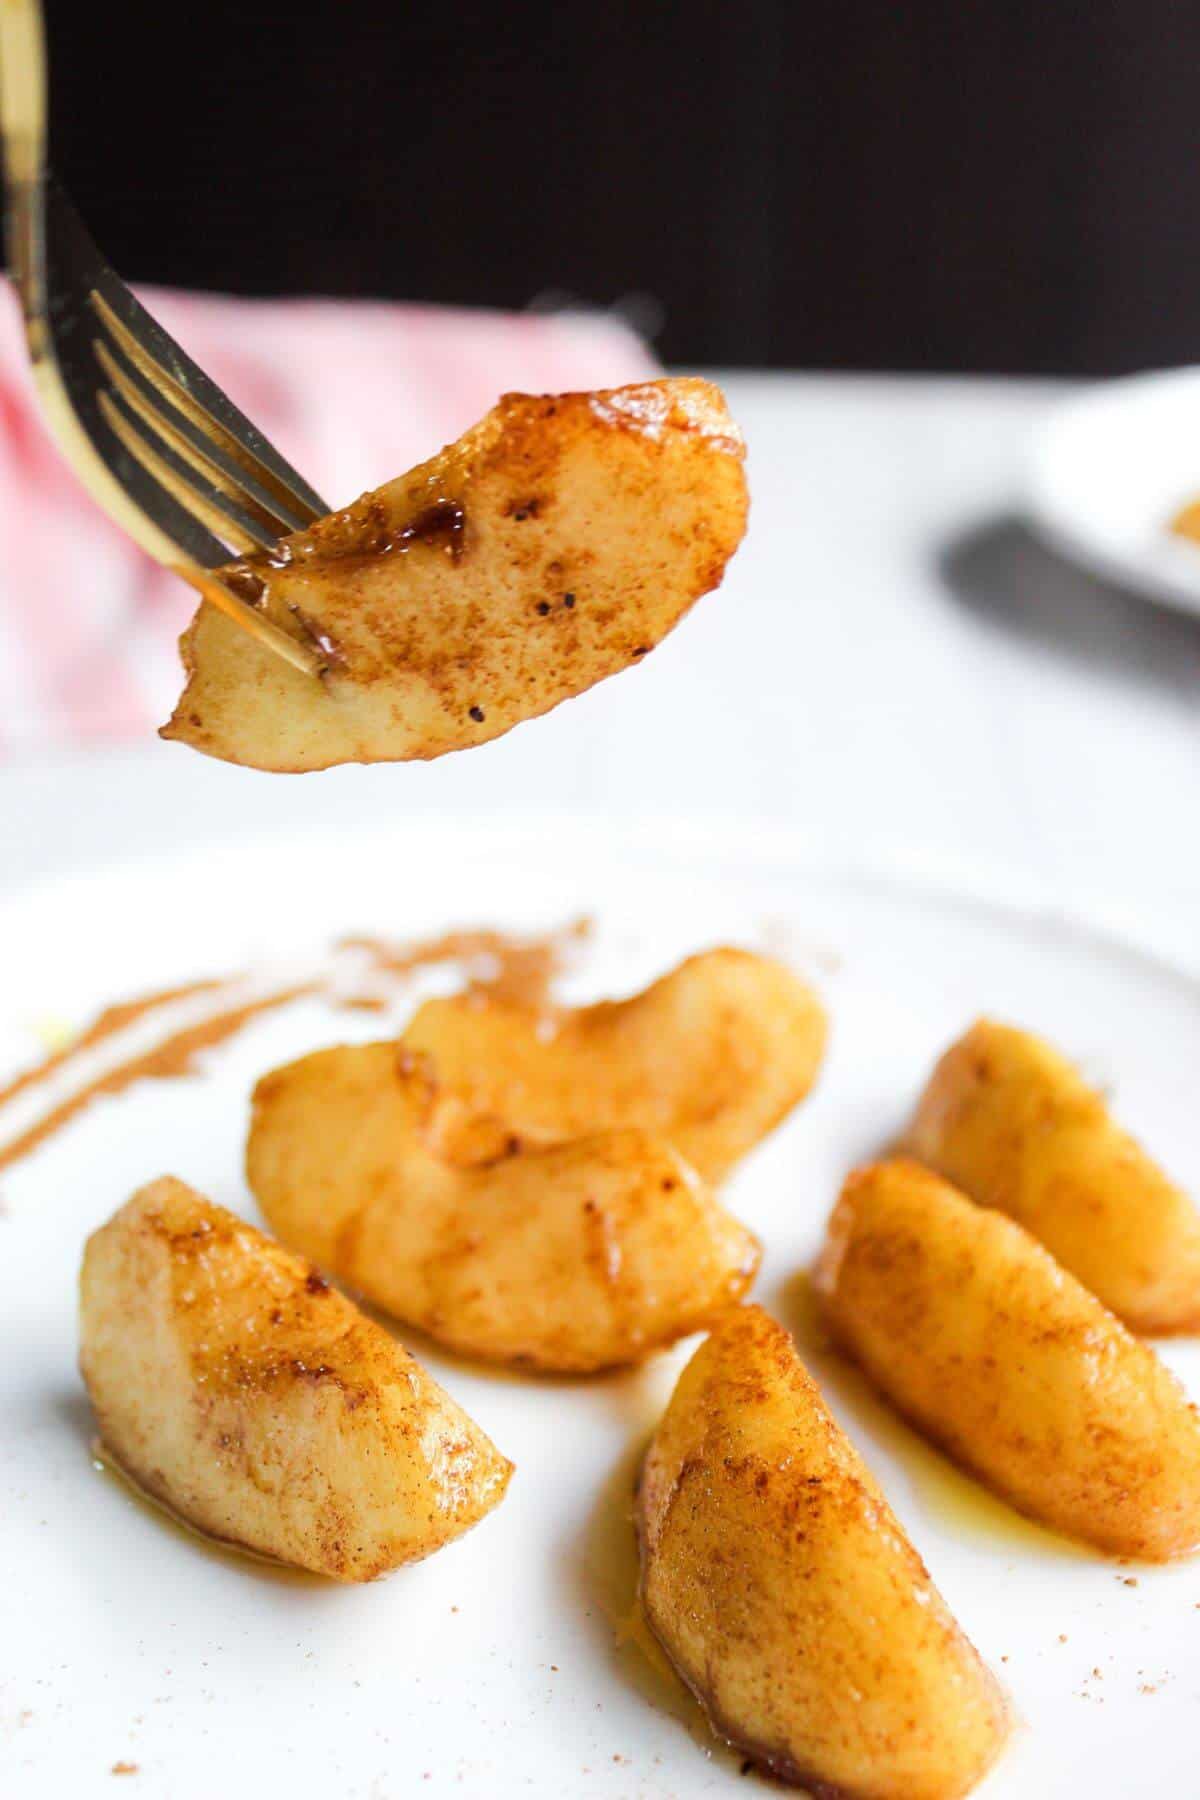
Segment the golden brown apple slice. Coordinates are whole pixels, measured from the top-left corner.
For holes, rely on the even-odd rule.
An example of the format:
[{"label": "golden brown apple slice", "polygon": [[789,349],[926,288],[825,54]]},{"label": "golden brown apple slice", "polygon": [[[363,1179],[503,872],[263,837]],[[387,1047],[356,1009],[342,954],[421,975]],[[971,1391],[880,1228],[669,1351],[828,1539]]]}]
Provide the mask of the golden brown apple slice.
[{"label": "golden brown apple slice", "polygon": [[642,1130],[606,1131],[547,1148],[526,1148],[493,1125],[493,1160],[465,1166],[441,1155],[442,1109],[425,1069],[390,1042],[320,1051],[264,1077],[256,1089],[247,1154],[247,1176],[268,1221],[284,1240],[334,1271],[384,1309],[465,1353],[549,1371],[588,1371],[631,1362],[707,1324],[746,1292],[758,1267],[759,1246],[669,1145]]},{"label": "golden brown apple slice", "polygon": [[831,1334],[912,1423],[1026,1513],[1115,1555],[1165,1560],[1200,1547],[1200,1421],[1175,1376],[1029,1234],[998,1212],[974,1204],[924,1167],[898,1158],[862,1168],[848,1178],[832,1217],[814,1280]]},{"label": "golden brown apple slice", "polygon": [[283,542],[275,554],[249,558],[224,573],[268,618],[323,654],[327,672],[319,679],[300,673],[254,641],[220,610],[204,603],[182,641],[188,683],[164,734],[224,760],[272,770],[301,772],[340,763],[431,758],[493,739],[644,657],[721,577],[744,532],[747,508],[742,439],[717,388],[699,379],[664,379],[622,389],[548,397],[507,395],[485,419],[434,459]]},{"label": "golden brown apple slice", "polygon": [[693,956],[638,995],[548,1015],[533,1006],[469,995],[432,999],[420,1007],[401,1039],[405,1047],[431,1056],[439,1081],[469,1112],[501,1118],[522,1137],[551,1143],[597,1129],[641,1127],[667,1139],[706,1180],[716,1183],[807,1094],[819,1069],[826,1038],[826,1015],[815,993],[781,962],[747,951],[723,947]]},{"label": "golden brown apple slice", "polygon": [[438,1550],[475,1524],[502,1499],[512,1468],[475,1424],[403,1348],[303,1262],[178,1180],[163,1178],[142,1189],[87,1241],[81,1280],[81,1367],[106,1448],[137,1484],[199,1530],[247,1549],[344,1581],[365,1581]]},{"label": "golden brown apple slice", "polygon": [[983,1018],[946,1051],[933,1072],[908,1131],[905,1149],[979,1203],[1006,1212],[1047,1246],[1055,1258],[1133,1330],[1151,1335],[1200,1331],[1200,1212],[1193,1201],[1112,1118],[1104,1101],[1060,1052],[1030,1033]]},{"label": "golden brown apple slice", "polygon": [[998,1686],[954,1620],[871,1475],[826,1409],[788,1334],[756,1306],[729,1312],[685,1368],[645,1458],[637,1501],[643,1603],[649,1623],[679,1673],[706,1709],[717,1732],[772,1773],[821,1795],[852,1800],[955,1800],[969,1791],[996,1759],[1008,1733],[1007,1709]]}]

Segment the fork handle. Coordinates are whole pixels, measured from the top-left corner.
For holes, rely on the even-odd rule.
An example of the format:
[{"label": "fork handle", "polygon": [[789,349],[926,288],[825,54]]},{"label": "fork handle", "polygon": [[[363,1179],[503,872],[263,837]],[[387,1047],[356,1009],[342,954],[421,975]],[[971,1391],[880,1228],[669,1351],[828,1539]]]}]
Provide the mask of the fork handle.
[{"label": "fork handle", "polygon": [[0,139],[8,198],[6,244],[9,269],[25,306],[27,324],[37,324],[30,310],[31,297],[40,289],[43,266],[37,194],[46,172],[46,64],[43,22],[39,0],[0,0]]}]

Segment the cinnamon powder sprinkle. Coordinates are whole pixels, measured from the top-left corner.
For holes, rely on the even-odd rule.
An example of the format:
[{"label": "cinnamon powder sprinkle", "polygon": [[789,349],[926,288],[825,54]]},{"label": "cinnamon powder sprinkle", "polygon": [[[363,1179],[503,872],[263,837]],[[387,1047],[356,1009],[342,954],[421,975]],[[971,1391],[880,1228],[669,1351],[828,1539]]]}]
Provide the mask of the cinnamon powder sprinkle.
[{"label": "cinnamon powder sprinkle", "polygon": [[573,950],[591,934],[592,920],[580,917],[558,931],[534,938],[519,938],[491,929],[455,930],[437,937],[398,945],[371,936],[348,936],[339,940],[338,948],[366,951],[374,971],[386,975],[407,975],[426,967],[459,963],[466,971],[468,992],[480,998],[489,998],[539,1011],[550,1011],[553,984],[569,963]]},{"label": "cinnamon powder sprinkle", "polygon": [[[288,1004],[299,997],[319,991],[320,983],[305,983],[218,1013],[171,1035],[150,1050],[119,1065],[80,1088],[16,1138],[0,1146],[0,1172],[23,1158],[103,1096],[119,1094],[141,1079],[174,1079],[193,1073],[199,1054],[232,1038],[255,1017]],[[85,1036],[0,1092],[0,1106],[16,1092],[29,1087],[83,1049],[99,1042],[99,1038]],[[109,1009],[110,1014],[125,1010],[128,1024],[147,1008],[144,1002],[131,1002]],[[120,1027],[112,1026],[101,1035],[107,1036]]]},{"label": "cinnamon powder sprinkle", "polygon": [[219,990],[228,985],[231,978],[215,977],[156,991],[107,1006],[73,1039],[0,1089],[0,1108],[41,1082],[79,1054],[94,1047],[133,1024],[148,1013],[172,1003],[200,993]]},{"label": "cinnamon powder sprinkle", "polygon": [[[363,936],[342,938],[336,948],[366,952],[372,975],[400,982],[427,967],[460,964],[469,994],[529,1006],[549,1015],[554,1010],[551,996],[554,982],[591,928],[591,920],[580,919],[540,938],[517,938],[492,929],[455,930],[431,939],[394,944],[380,938]],[[0,1172],[20,1161],[104,1096],[120,1094],[139,1081],[174,1079],[194,1074],[200,1055],[232,1039],[257,1017],[319,993],[346,1010],[386,1011],[387,997],[373,993],[347,995],[337,991],[333,969],[235,1005],[219,1005],[210,1015],[167,1034],[159,1043],[103,1072],[47,1111],[19,1135],[0,1144]],[[80,1057],[172,1003],[204,994],[227,998],[240,976],[211,977],[109,1004],[76,1037],[0,1087],[0,1110],[21,1095],[29,1094]]]}]

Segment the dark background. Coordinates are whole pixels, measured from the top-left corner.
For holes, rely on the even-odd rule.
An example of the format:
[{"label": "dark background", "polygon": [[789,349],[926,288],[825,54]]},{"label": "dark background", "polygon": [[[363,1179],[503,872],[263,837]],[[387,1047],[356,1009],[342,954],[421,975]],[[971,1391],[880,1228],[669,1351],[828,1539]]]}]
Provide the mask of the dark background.
[{"label": "dark background", "polygon": [[1200,357],[1200,5],[1156,0],[930,0],[913,5],[766,0],[422,5],[363,3],[113,6],[49,0],[56,163],[100,242],[125,276],[249,293],[317,292],[524,306],[566,295],[597,306],[630,306],[672,363],[1109,373]]}]

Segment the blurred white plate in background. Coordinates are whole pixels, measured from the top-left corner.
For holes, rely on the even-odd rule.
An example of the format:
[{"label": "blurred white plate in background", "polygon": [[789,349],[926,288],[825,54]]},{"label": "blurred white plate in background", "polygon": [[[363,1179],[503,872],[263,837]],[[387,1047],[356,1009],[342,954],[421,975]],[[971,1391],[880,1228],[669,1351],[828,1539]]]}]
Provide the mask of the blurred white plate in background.
[{"label": "blurred white plate in background", "polygon": [[[0,1790],[7,1799],[205,1800],[263,1792],[300,1800],[394,1800],[415,1795],[497,1800],[669,1800],[778,1795],[715,1746],[676,1683],[657,1677],[627,1633],[636,1577],[631,1502],[636,1460],[689,1350],[684,1345],[637,1371],[584,1381],[542,1381],[472,1365],[405,1331],[416,1352],[518,1465],[508,1498],[478,1529],[425,1563],[361,1590],[281,1577],[257,1564],[206,1550],[91,1466],[88,1413],[76,1368],[76,1279],[83,1238],[145,1179],[170,1169],[253,1218],[241,1171],[249,1086],[265,1068],[324,1042],[376,1036],[400,1021],[333,1011],[317,998],[260,1019],[190,1080],[142,1083],[79,1118],[0,1182],[0,1520]],[[590,909],[597,929],[568,997],[633,989],[696,947],[730,939],[777,948],[823,989],[833,1021],[829,1058],[813,1098],[735,1174],[728,1201],[766,1245],[756,1296],[795,1332],[832,1406],[868,1457],[960,1621],[1010,1689],[1019,1722],[1011,1748],[977,1800],[1195,1792],[1200,1655],[1200,1568],[1125,1569],[1022,1522],[922,1445],[813,1334],[796,1278],[811,1260],[843,1173],[894,1135],[938,1051],[983,1009],[1046,1031],[1114,1092],[1120,1114],[1185,1182],[1200,1189],[1194,1070],[1200,1065],[1200,1000],[1186,970],[977,874],[970,882],[814,866],[795,840],[775,831],[458,820],[437,828],[408,820],[390,831],[172,854],[35,888],[0,903],[0,936],[9,950],[0,1005],[0,1079],[38,1053],[37,1020],[78,1024],[107,1000],[222,970],[295,957],[352,929],[407,936],[472,922],[539,930]],[[1163,1352],[1200,1397],[1200,1344],[1179,1342]],[[109,1772],[124,1762],[139,1772],[115,1787]]]},{"label": "blurred white plate in background", "polygon": [[1050,545],[1104,577],[1173,607],[1200,613],[1200,547],[1170,533],[1170,522],[1185,504],[1200,496],[1200,366],[1127,378],[1093,386],[1053,410],[1035,440],[1028,497],[1033,526]]}]

